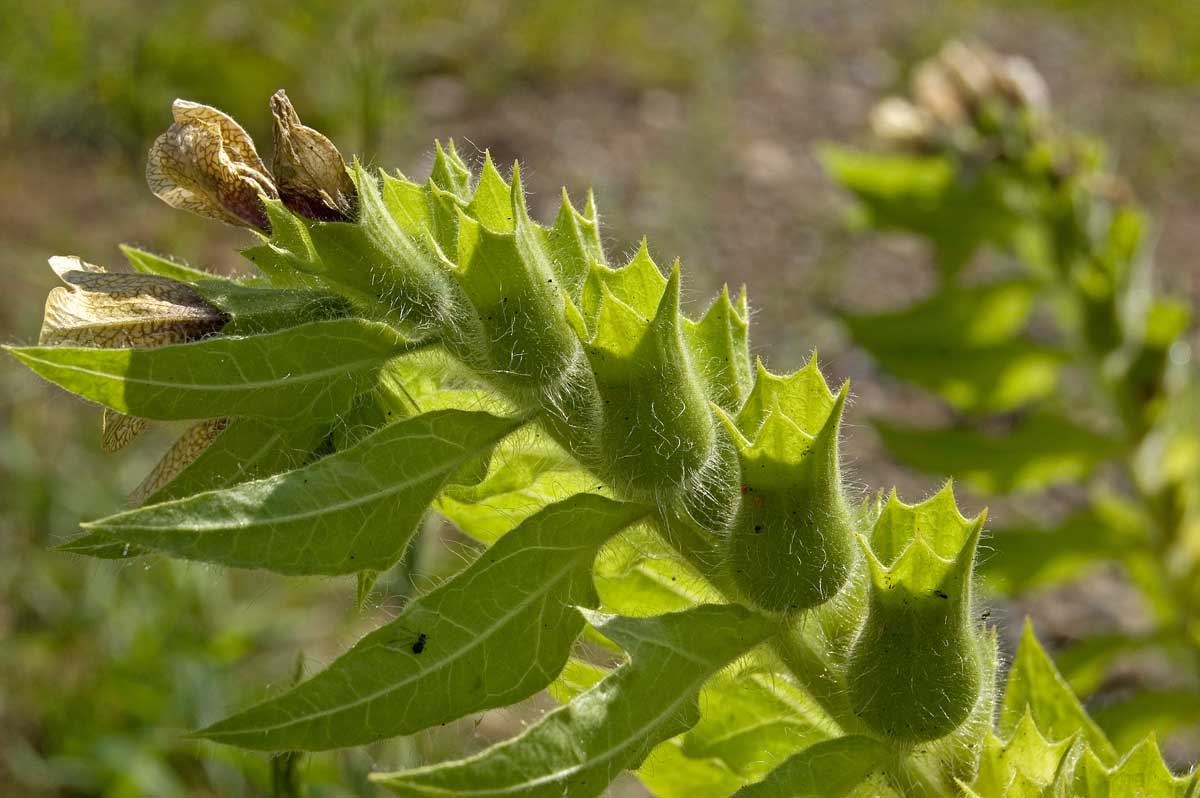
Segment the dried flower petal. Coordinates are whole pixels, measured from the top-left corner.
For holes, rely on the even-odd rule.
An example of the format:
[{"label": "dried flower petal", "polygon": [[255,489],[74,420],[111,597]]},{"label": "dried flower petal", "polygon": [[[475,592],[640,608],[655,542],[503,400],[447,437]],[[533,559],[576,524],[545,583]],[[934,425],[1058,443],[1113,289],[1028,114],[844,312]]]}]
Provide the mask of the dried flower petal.
[{"label": "dried flower petal", "polygon": [[1016,105],[1038,111],[1048,110],[1050,104],[1049,89],[1043,76],[1029,60],[1020,56],[1010,56],[1003,59],[997,77],[1000,90]]},{"label": "dried flower petal", "polygon": [[933,133],[935,123],[931,115],[926,111],[903,98],[894,96],[885,98],[876,105],[870,116],[870,124],[873,132],[881,140],[901,146],[913,146],[927,142]]},{"label": "dried flower petal", "polygon": [[169,205],[234,225],[252,227],[269,233],[270,225],[262,201],[263,196],[274,198],[279,195],[248,134],[231,118],[215,108],[177,99],[173,105],[174,124],[156,140],[150,151],[146,175],[151,190]]},{"label": "dried flower petal", "polygon": [[303,125],[284,91],[279,89],[271,98],[270,104],[274,119],[274,154],[272,170],[281,199],[290,210],[307,218],[322,221],[348,221],[353,220],[357,204],[357,190],[347,171],[345,163],[334,144],[317,130]]},{"label": "dried flower petal", "polygon": [[960,41],[951,41],[944,46],[938,57],[946,73],[960,91],[960,95],[968,104],[973,104],[992,94],[995,87],[995,70],[998,60],[992,51],[977,43],[968,44]]},{"label": "dried flower petal", "polygon": [[912,76],[912,89],[914,98],[919,106],[944,125],[952,128],[961,125],[967,121],[967,114],[959,93],[941,65],[935,61],[926,61],[918,66]]},{"label": "dried flower petal", "polygon": [[130,495],[129,502],[135,506],[143,504],[147,499],[178,476],[184,469],[198,458],[228,425],[230,419],[224,418],[202,420],[188,428],[167,451],[142,482]]},{"label": "dried flower petal", "polygon": [[68,286],[54,288],[47,298],[43,324],[39,340],[42,345],[76,345],[106,348],[131,347],[150,347],[195,340],[217,332],[229,320],[225,314],[205,301],[196,291],[186,284],[160,276],[136,273],[107,273],[101,267],[86,263],[75,257],[60,256],[50,259],[51,267]]},{"label": "dried flower petal", "polygon": [[123,414],[110,408],[105,408],[103,413],[101,447],[105,452],[112,453],[123,449],[147,428],[149,422],[143,418]]}]

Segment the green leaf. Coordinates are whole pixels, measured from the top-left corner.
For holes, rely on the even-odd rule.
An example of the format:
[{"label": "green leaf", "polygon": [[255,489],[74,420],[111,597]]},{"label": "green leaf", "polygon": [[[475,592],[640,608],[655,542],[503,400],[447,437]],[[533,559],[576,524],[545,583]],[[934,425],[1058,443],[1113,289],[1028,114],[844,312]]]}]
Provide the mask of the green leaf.
[{"label": "green leaf", "polygon": [[1039,290],[1033,281],[1005,281],[966,289],[950,288],[905,310],[869,315],[844,314],[843,318],[856,343],[866,349],[887,371],[936,393],[960,410],[971,412],[1004,412],[1048,395],[1055,388],[1066,353],[1020,338]]},{"label": "green leaf", "polygon": [[1114,663],[1122,655],[1156,649],[1168,649],[1173,645],[1179,647],[1186,644],[1167,630],[1162,633],[1142,636],[1113,633],[1089,636],[1071,644],[1056,652],[1055,659],[1060,672],[1080,699],[1084,699],[1099,689]]},{"label": "green leaf", "polygon": [[[327,430],[328,424],[281,426],[260,419],[234,419],[209,447],[173,479],[145,500],[148,505],[227,487],[296,468],[311,456]],[[145,550],[106,533],[97,531],[77,537],[58,548],[63,551],[99,558],[117,559],[144,555]]]},{"label": "green leaf", "polygon": [[1038,729],[1027,707],[1025,713],[1007,740],[1003,741],[991,734],[984,744],[977,775],[972,787],[976,794],[985,798],[1006,798],[1012,794],[1010,786],[1016,778],[1039,788],[1033,795],[1041,795],[1040,788],[1048,786],[1057,776],[1066,756],[1070,755],[1075,738],[1068,738],[1054,742],[1045,739]]},{"label": "green leaf", "polygon": [[1119,559],[1142,540],[1145,528],[1143,519],[1136,509],[1119,500],[1101,498],[1088,508],[1069,517],[1054,527],[1018,526],[994,530],[988,540],[990,551],[980,562],[980,571],[988,588],[999,593],[1010,595],[1080,577],[1090,568],[1109,560]]},{"label": "green leaf", "polygon": [[213,281],[234,282],[223,276],[168,259],[129,245],[120,245],[119,248],[136,271],[147,274],[152,274],[170,278],[194,285],[201,281]]},{"label": "green leaf", "polygon": [[610,268],[598,262],[593,263],[582,286],[581,309],[592,333],[596,333],[601,307],[606,291],[633,310],[636,315],[644,319],[653,318],[666,288],[667,281],[649,254],[647,241],[643,238],[639,249],[627,264],[616,269]]},{"label": "green leaf", "polygon": [[605,611],[625,615],[677,612],[699,604],[721,601],[720,595],[695,568],[681,560],[677,552],[648,525],[639,525],[628,530],[608,543],[597,560],[594,577]]},{"label": "green leaf", "polygon": [[463,411],[436,411],[395,423],[374,433],[355,446],[300,469],[218,491],[125,512],[85,525],[87,531],[182,558],[249,568],[263,568],[287,574],[338,574],[388,569],[399,559],[428,505],[447,482],[462,466],[487,454],[492,446],[522,424],[521,420]]},{"label": "green leaf", "polygon": [[496,168],[489,152],[485,156],[485,160],[480,177],[471,200],[466,209],[468,215],[491,231],[499,233],[508,233],[514,230],[514,219],[510,185],[505,181]]},{"label": "green leaf", "polygon": [[389,359],[420,345],[407,342],[390,326],[354,318],[308,323],[274,333],[244,337],[216,337],[196,342],[145,349],[107,349],[64,347],[8,348],[9,352],[40,375],[70,391],[128,415],[163,420],[248,416],[287,419],[303,416],[306,422],[335,416],[342,411],[364,381]]},{"label": "green leaf", "polygon": [[1115,768],[1107,768],[1094,756],[1090,754],[1085,757],[1082,772],[1077,775],[1074,794],[1082,798],[1183,798],[1194,794],[1193,789],[1197,782],[1196,776],[1175,777],[1165,765],[1159,752],[1155,739],[1151,736],[1136,747]]},{"label": "green leaf", "polygon": [[[582,289],[593,263],[605,264],[606,260],[598,230],[598,223],[594,216],[584,216],[574,209],[564,188],[558,216],[550,229],[540,228],[545,247],[555,266],[566,295],[577,304],[582,301]],[[589,194],[589,208],[593,205]]]},{"label": "green leaf", "polygon": [[693,365],[700,371],[710,399],[729,412],[736,413],[750,392],[753,383],[748,344],[748,319],[743,311],[732,304],[727,285],[698,322],[683,319],[684,336],[690,350]]},{"label": "green leaf", "polygon": [[737,674],[720,674],[709,681],[702,694],[702,720],[681,738],[683,752],[691,759],[718,759],[732,771],[749,780],[762,778],[772,765],[817,742],[840,735],[841,731],[800,687],[783,674],[752,672]]},{"label": "green leaf", "polygon": [[551,441],[541,429],[530,427],[506,440],[493,455],[486,477],[475,485],[453,485],[438,499],[435,508],[467,535],[485,543],[492,543],[531,515],[549,504],[586,491],[603,491],[607,488],[594,476],[581,469],[577,462]]},{"label": "green leaf", "polygon": [[1195,724],[1200,715],[1200,693],[1190,689],[1180,688],[1161,688],[1157,689],[1143,689],[1131,695],[1104,705],[1093,713],[1094,719],[1112,742],[1117,751],[1129,750],[1149,734],[1164,736],[1175,730]]},{"label": "green leaf", "polygon": [[943,275],[955,276],[982,245],[990,243],[1005,246],[1022,230],[1020,209],[1028,204],[1018,178],[1010,181],[1002,170],[994,169],[967,174],[945,156],[917,156],[869,153],[828,146],[819,155],[828,173],[860,199],[865,224],[878,229],[899,229],[927,236],[935,246],[938,266]]},{"label": "green leaf", "polygon": [[1020,419],[1007,428],[987,431],[966,427],[939,429],[907,427],[876,420],[875,426],[889,454],[903,464],[927,473],[953,476],[986,493],[1034,492],[1055,484],[1076,482],[1086,477],[1097,465],[1123,452],[1120,443],[1062,417],[1049,413],[1036,413]]},{"label": "green leaf", "polygon": [[755,439],[766,417],[777,407],[789,420],[810,436],[817,436],[828,420],[837,400],[821,373],[815,352],[803,367],[788,375],[775,375],[768,371],[761,360],[757,360],[753,388],[736,416],[737,426],[748,439]]},{"label": "green leaf", "polygon": [[689,758],[683,749],[682,738],[677,737],[662,743],[651,752],[637,773],[639,781],[658,798],[727,798],[747,781],[731,770],[718,759],[699,759]]},{"label": "green leaf", "polygon": [[310,289],[268,288],[241,285],[223,280],[201,280],[196,286],[197,291],[210,303],[228,315],[230,319],[221,330],[223,335],[246,335],[275,331],[309,322],[348,317],[353,309],[348,300],[330,292]]},{"label": "green leaf", "polygon": [[636,767],[656,745],[694,725],[700,717],[699,692],[704,682],[723,666],[764,640],[772,632],[773,623],[739,605],[704,605],[684,612],[639,619],[598,615],[593,622],[600,632],[628,650],[632,660],[566,705],[549,713],[519,737],[494,746],[469,759],[372,777],[396,793],[407,796],[502,796],[587,798],[598,795],[623,770]]},{"label": "green leaf", "polygon": [[445,149],[438,140],[435,144],[435,159],[431,175],[431,181],[441,189],[451,193],[465,202],[469,199],[471,176],[470,171],[457,153],[453,140],[449,140]]},{"label": "green leaf", "polygon": [[1031,625],[1027,620],[1019,648],[1010,670],[1000,720],[1001,731],[1012,735],[1027,711],[1039,729],[1051,740],[1061,740],[1078,733],[1082,735],[1093,752],[1105,763],[1116,762],[1117,751],[1099,726],[1089,717],[1077,698],[1036,639]]},{"label": "green leaf", "polygon": [[426,595],[414,599],[396,619],[369,634],[322,673],[286,693],[206,728],[198,734],[216,741],[263,750],[319,750],[361,744],[446,723],[474,712],[514,703],[547,686],[561,670],[584,623],[575,606],[596,607],[597,599],[590,577],[591,562],[605,540],[646,513],[647,508],[581,494],[547,508],[526,520],[465,570]]},{"label": "green leaf", "polygon": [[735,793],[735,798],[839,798],[850,795],[852,791],[895,757],[894,753],[884,743],[865,736],[847,735],[816,744],[794,755],[769,773],[764,780],[747,786]]}]

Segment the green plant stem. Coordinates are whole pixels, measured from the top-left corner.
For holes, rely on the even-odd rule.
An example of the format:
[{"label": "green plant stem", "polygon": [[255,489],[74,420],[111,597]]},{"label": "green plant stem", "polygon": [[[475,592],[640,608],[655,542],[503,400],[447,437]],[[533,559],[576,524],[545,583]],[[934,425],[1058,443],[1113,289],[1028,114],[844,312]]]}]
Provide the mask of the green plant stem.
[{"label": "green plant stem", "polygon": [[[1149,522],[1143,543],[1147,558],[1154,568],[1160,591],[1173,610],[1169,622],[1171,634],[1178,636],[1187,650],[1196,679],[1200,682],[1200,649],[1190,631],[1188,621],[1196,611],[1187,583],[1168,565],[1179,539],[1181,518],[1163,511],[1162,504],[1146,488],[1145,481],[1136,469],[1134,455],[1145,442],[1148,431],[1137,424],[1131,414],[1122,411],[1118,385],[1106,376],[1103,367],[1104,352],[1100,351],[1088,337],[1076,330],[1074,335],[1076,351],[1083,362],[1093,384],[1102,390],[1095,392],[1104,399],[1105,410],[1114,418],[1127,449],[1127,456],[1121,459],[1121,470],[1132,491],[1132,496],[1141,507],[1143,517]],[[1082,314],[1084,301],[1065,278],[1071,257],[1071,242],[1057,241],[1055,249],[1062,261],[1056,272],[1059,276],[1058,287],[1077,304],[1076,311]],[[1098,257],[1090,238],[1078,230],[1080,238],[1087,242],[1085,250],[1076,254],[1089,259]]]}]

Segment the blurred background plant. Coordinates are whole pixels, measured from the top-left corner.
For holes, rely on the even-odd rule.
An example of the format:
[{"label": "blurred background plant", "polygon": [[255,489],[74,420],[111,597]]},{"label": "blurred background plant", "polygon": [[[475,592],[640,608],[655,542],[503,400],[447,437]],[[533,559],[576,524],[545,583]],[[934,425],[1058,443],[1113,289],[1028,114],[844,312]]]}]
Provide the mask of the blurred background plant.
[{"label": "blurred background plant", "polygon": [[[246,269],[234,251],[250,238],[164,207],[140,178],[146,152],[176,95],[214,104],[236,116],[260,142],[270,138],[265,97],[285,86],[306,121],[368,160],[423,175],[433,137],[455,137],[467,154],[489,148],[499,162],[528,158],[525,180],[536,215],[550,217],[563,183],[575,194],[593,184],[604,201],[609,249],[629,248],[646,232],[662,259],[681,255],[699,299],[726,281],[756,284],[758,338],[768,359],[795,363],[817,346],[828,374],[854,379],[860,418],[875,415],[926,427],[953,422],[965,411],[1003,415],[992,424],[1017,424],[1030,403],[1057,399],[1081,423],[1097,422],[1085,380],[1049,381],[1048,372],[1083,363],[1081,350],[1058,351],[1052,316],[1033,315],[1030,330],[1044,346],[1005,403],[954,409],[887,376],[895,365],[852,345],[834,308],[860,315],[911,305],[941,284],[927,244],[895,233],[864,237],[840,224],[848,204],[815,158],[818,141],[866,141],[868,112],[880,95],[903,91],[917,66],[952,35],[973,35],[1031,59],[1047,77],[1060,119],[1104,135],[1123,176],[1156,221],[1157,283],[1196,305],[1200,284],[1190,260],[1200,240],[1200,145],[1188,118],[1200,94],[1200,23],[1187,0],[1018,2],[738,2],[506,2],[284,3],[10,0],[0,4],[0,177],[0,272],[9,282],[0,313],[0,340],[32,341],[54,275],[42,265],[50,254],[76,254],[119,269],[121,240],[223,271]],[[262,795],[271,789],[267,760],[183,739],[179,735],[255,698],[247,686],[287,678],[294,650],[304,648],[311,665],[327,662],[371,623],[355,610],[353,586],[334,581],[287,581],[152,560],[134,565],[98,563],[47,550],[73,534],[78,519],[108,514],[148,468],[169,437],[149,435],[127,455],[111,459],[99,451],[99,423],[22,369],[0,369],[0,757],[0,796]],[[1103,566],[1054,574],[1073,578],[1069,589],[1043,588],[997,605],[995,618],[1033,613],[1042,635],[1068,653],[1064,666],[1102,719],[1134,683],[1195,690],[1194,675],[1173,657],[1101,646],[1102,640],[1154,639],[1165,623],[1119,567]],[[483,724],[353,754],[306,758],[301,765],[311,795],[371,793],[361,775],[377,760],[393,765],[444,748],[476,748],[505,733],[520,719],[497,711]],[[847,457],[869,484],[898,484],[907,496],[932,491],[940,477],[906,469],[865,425],[848,440]],[[1065,487],[989,501],[997,528],[1066,517],[1087,497],[1076,474]],[[1013,266],[988,230],[987,243],[961,272],[996,277]],[[1197,759],[1193,713],[1165,747],[1179,764]],[[400,576],[376,590],[369,612],[394,612],[407,583]],[[998,303],[1000,315],[1032,299],[1018,287]],[[412,578],[428,579],[451,564],[428,559]],[[1089,144],[1083,154],[1098,175],[1105,162]],[[974,159],[977,183],[986,183],[987,160]],[[992,579],[997,592],[1029,586]],[[1055,425],[1037,439],[1055,440],[1065,429]],[[1195,343],[1194,326],[1170,330]],[[1196,709],[1173,692],[1168,706]],[[926,471],[963,470],[944,461]],[[1103,460],[1129,452],[1104,448]]]},{"label": "blurred background plant", "polygon": [[1079,580],[1107,563],[1138,590],[1147,614],[1142,629],[1075,630],[1076,641],[1059,653],[1060,666],[1080,697],[1103,691],[1093,713],[1121,752],[1152,731],[1165,736],[1200,721],[1200,636],[1195,617],[1200,588],[1200,415],[1196,399],[1200,389],[1188,334],[1193,322],[1190,302],[1160,293],[1148,220],[1124,181],[1112,174],[1104,146],[1057,123],[1050,113],[1047,86],[1026,59],[998,55],[981,44],[953,41],[912,72],[912,101],[895,95],[880,102],[871,116],[875,133],[890,152],[827,148],[824,159],[831,173],[861,201],[856,228],[910,232],[928,241],[937,274],[933,291],[917,301],[879,313],[845,313],[851,337],[891,374],[943,399],[946,418],[936,425],[877,420],[874,425],[891,457],[919,471],[954,475],[984,494],[1047,496],[1017,508],[1008,524],[992,530],[992,553],[981,564],[986,586],[1008,596]]}]

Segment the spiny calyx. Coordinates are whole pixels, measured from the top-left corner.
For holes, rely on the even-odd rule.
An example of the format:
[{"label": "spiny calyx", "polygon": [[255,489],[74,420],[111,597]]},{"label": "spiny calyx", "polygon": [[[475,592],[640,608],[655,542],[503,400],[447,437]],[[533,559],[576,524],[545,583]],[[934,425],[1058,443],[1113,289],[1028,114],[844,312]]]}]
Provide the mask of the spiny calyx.
[{"label": "spiny calyx", "polygon": [[730,533],[728,559],[733,579],[749,600],[766,610],[781,611],[805,609],[829,601],[847,582],[856,558],[854,532],[842,482],[838,446],[841,417],[848,391],[847,384],[834,396],[817,370],[815,356],[806,367],[792,375],[779,378],[758,365],[758,379],[736,420],[718,411],[737,447],[741,476],[742,500]]},{"label": "spiny calyx", "polygon": [[985,514],[969,520],[958,513],[950,484],[929,500],[914,506],[903,504],[893,492],[868,537],[859,538],[869,565],[870,579],[867,619],[852,648],[848,673],[851,704],[858,717],[876,734],[908,743],[932,740],[949,734],[968,718],[983,689],[985,644],[970,615],[972,569]]}]

